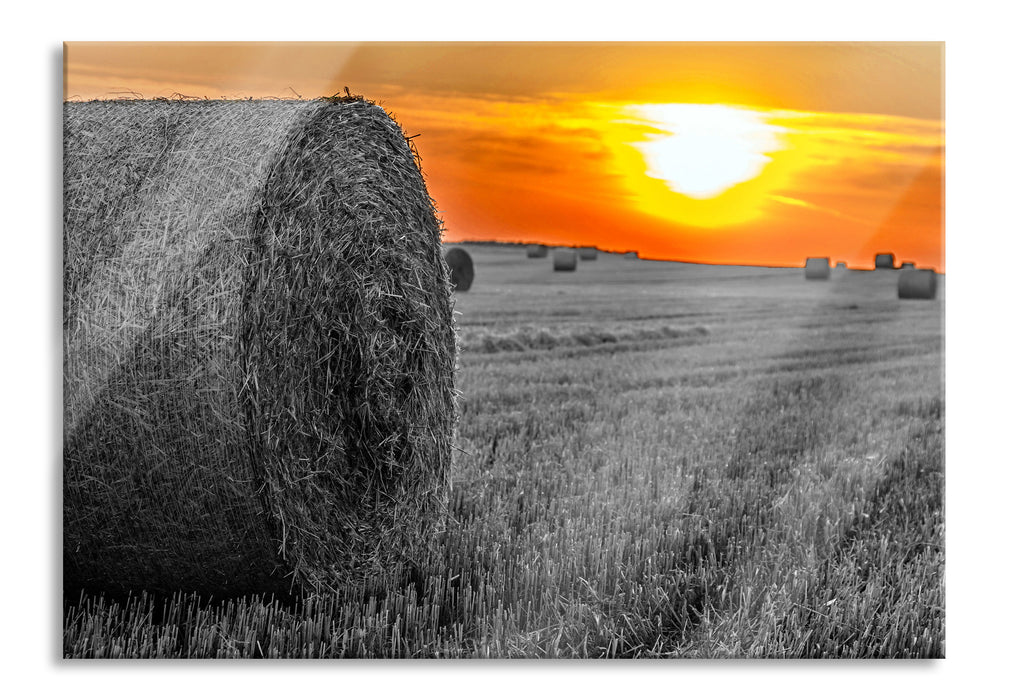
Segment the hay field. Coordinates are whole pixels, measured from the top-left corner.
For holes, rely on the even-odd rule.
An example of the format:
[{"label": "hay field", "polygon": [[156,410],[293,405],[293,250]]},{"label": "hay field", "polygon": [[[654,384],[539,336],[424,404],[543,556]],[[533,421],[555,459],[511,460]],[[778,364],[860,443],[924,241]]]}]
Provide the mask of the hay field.
[{"label": "hay field", "polygon": [[944,280],[934,301],[897,300],[897,271],[839,271],[826,282],[806,282],[802,270],[707,266],[635,260],[605,253],[573,273],[555,274],[550,258],[529,259],[521,246],[468,246],[478,275],[472,290],[455,298],[461,348],[457,386],[463,396],[452,478],[450,521],[436,543],[439,555],[420,564],[406,587],[355,589],[312,600],[199,600],[193,597],[69,598],[65,601],[64,654],[69,657],[941,657],[945,654],[944,455]]}]

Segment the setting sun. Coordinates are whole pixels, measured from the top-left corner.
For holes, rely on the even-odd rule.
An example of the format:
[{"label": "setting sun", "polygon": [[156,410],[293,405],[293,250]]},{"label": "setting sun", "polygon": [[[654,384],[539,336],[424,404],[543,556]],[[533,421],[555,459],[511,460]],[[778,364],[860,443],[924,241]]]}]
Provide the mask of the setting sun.
[{"label": "setting sun", "polygon": [[790,128],[772,121],[774,114],[766,110],[718,104],[671,103],[667,104],[633,104],[620,107],[606,130],[605,141],[614,161],[614,170],[622,174],[628,199],[644,214],[677,224],[705,230],[741,225],[762,218],[773,193],[785,188],[801,161],[800,154],[789,142]]},{"label": "setting sun", "polygon": [[444,223],[444,241],[489,240],[587,246],[673,260],[737,264],[800,265],[811,255],[829,256],[857,266],[871,266],[875,252],[891,249],[901,259],[943,270],[943,219],[944,135],[941,43],[443,43],[173,44],[77,42],[67,45],[66,99],[76,100],[136,97],[237,99],[311,97],[352,91],[375,100],[399,121],[422,156],[425,179]]},{"label": "setting sun", "polygon": [[777,135],[785,128],[765,123],[759,113],[730,106],[711,104],[657,104],[634,106],[628,110],[662,130],[661,134],[642,142],[632,144],[642,152],[648,167],[647,175],[665,181],[671,190],[696,199],[709,199],[722,193],[732,186],[758,176],[771,159],[768,154],[783,147]]}]

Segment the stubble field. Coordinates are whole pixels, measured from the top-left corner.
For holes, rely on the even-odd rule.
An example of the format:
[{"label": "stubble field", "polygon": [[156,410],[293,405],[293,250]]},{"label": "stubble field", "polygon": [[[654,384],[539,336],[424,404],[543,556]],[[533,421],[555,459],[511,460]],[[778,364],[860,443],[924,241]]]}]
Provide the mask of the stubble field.
[{"label": "stubble field", "polygon": [[553,273],[550,259],[527,259],[522,247],[473,245],[476,282],[455,299],[461,346],[457,383],[462,395],[448,522],[427,557],[412,564],[409,584],[352,591],[306,600],[201,600],[181,593],[170,601],[139,594],[128,601],[70,595],[64,603],[64,655],[70,657],[942,657],[945,643],[943,282],[936,301],[897,301],[895,271],[834,273],[828,282],[805,281],[801,270],[709,266],[635,260],[604,253],[570,273]]}]

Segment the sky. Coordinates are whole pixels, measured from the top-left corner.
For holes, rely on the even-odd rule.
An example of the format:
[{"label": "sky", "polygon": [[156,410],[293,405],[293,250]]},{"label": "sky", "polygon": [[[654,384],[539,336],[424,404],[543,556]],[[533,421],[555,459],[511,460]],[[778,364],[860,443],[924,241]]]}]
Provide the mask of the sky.
[{"label": "sky", "polygon": [[854,267],[871,267],[876,252],[893,252],[898,260],[944,271],[944,45],[940,42],[839,43],[835,42],[593,42],[131,43],[72,42],[64,45],[64,98],[104,99],[128,97],[309,98],[350,91],[380,103],[416,141],[429,190],[445,223],[445,241],[488,240],[593,246],[616,251],[637,250],[642,257],[730,264],[801,265],[807,257],[826,256]]}]

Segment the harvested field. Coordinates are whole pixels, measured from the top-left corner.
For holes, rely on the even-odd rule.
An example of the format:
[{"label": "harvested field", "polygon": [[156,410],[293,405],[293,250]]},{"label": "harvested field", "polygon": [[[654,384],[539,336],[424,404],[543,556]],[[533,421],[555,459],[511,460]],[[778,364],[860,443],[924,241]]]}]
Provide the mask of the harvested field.
[{"label": "harvested field", "polygon": [[481,284],[458,298],[460,421],[446,525],[408,582],[376,591],[353,585],[311,600],[280,601],[263,596],[208,601],[179,593],[174,598],[67,596],[63,654],[74,657],[512,657],[795,658],[940,657],[945,655],[945,500],[944,278],[939,275],[934,303],[904,304],[893,295],[894,276],[851,270],[814,286],[792,269],[714,266],[627,260],[605,252],[575,275],[556,275],[549,265],[530,265],[523,247],[479,245],[470,248]]}]

